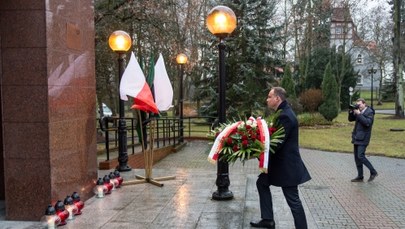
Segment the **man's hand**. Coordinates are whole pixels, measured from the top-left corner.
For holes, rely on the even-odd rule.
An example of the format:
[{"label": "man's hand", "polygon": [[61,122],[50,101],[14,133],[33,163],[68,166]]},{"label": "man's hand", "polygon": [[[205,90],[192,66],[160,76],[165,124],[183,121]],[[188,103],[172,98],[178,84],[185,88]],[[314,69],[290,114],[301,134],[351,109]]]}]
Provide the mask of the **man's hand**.
[{"label": "man's hand", "polygon": [[357,109],[353,110],[353,111],[355,115],[358,115],[362,112],[358,109]]}]

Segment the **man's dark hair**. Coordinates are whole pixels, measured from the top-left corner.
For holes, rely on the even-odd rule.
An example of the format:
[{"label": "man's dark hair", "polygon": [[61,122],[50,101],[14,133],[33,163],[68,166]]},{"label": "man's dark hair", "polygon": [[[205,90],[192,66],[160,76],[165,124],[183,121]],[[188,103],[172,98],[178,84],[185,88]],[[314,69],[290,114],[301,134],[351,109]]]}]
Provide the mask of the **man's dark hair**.
[{"label": "man's dark hair", "polygon": [[275,95],[279,97],[280,97],[281,100],[284,101],[286,100],[286,92],[284,88],[280,87],[274,87],[272,88],[273,90]]},{"label": "man's dark hair", "polygon": [[359,102],[359,101],[363,103],[363,104],[367,104],[366,103],[365,99],[361,98],[359,98],[355,101]]}]

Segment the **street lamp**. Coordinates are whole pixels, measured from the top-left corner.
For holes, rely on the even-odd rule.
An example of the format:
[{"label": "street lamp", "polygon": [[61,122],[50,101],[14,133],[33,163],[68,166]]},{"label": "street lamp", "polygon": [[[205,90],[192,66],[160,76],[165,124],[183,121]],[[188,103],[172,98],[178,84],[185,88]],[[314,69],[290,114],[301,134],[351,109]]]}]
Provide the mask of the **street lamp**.
[{"label": "street lamp", "polygon": [[[208,29],[213,35],[217,36],[220,40],[218,47],[219,49],[219,96],[218,115],[218,119],[219,123],[226,123],[225,102],[226,78],[225,63],[225,45],[224,40],[227,36],[233,32],[236,27],[237,22],[236,20],[236,16],[233,11],[229,8],[225,6],[220,6],[215,7],[209,12],[206,20]],[[228,188],[230,184],[229,177],[229,166],[227,162],[218,159],[217,164],[217,176],[216,183],[218,190],[213,193],[212,198],[215,200],[228,200],[233,198],[233,194]]]},{"label": "street lamp", "polygon": [[353,87],[349,87],[349,105],[353,104],[352,103],[352,99],[353,91],[354,90]]},{"label": "street lamp", "polygon": [[119,145],[118,148],[119,152],[118,159],[119,164],[116,169],[121,172],[129,171],[132,169],[127,164],[128,160],[127,145],[127,135],[125,115],[124,108],[124,101],[120,98],[119,91],[121,79],[125,69],[124,62],[125,52],[129,50],[132,44],[131,38],[126,32],[119,30],[112,32],[109,38],[109,45],[112,50],[118,54],[119,78],[118,90],[119,104],[119,114],[118,137],[118,141]]},{"label": "street lamp", "polygon": [[373,108],[373,76],[377,71],[377,69],[374,69],[372,66],[371,69],[368,69],[368,73],[371,74],[371,108]]},{"label": "street lamp", "polygon": [[184,135],[183,118],[183,70],[184,72],[183,65],[187,63],[187,59],[188,59],[186,55],[182,53],[181,53],[176,56],[176,61],[180,66],[180,73],[179,79],[180,83],[179,88],[179,117],[180,121],[179,124],[180,128],[179,129],[179,143],[183,143],[184,139]]}]

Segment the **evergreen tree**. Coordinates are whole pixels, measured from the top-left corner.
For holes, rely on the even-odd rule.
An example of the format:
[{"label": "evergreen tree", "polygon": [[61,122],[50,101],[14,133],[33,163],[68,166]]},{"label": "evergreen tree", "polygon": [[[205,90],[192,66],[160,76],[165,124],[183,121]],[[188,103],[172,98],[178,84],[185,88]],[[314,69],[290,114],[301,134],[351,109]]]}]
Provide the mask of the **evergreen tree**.
[{"label": "evergreen tree", "polygon": [[[276,0],[229,0],[220,3],[231,8],[235,13],[238,20],[238,24],[236,29],[232,35],[226,39],[227,50],[226,61],[226,105],[228,120],[252,115],[256,115],[266,107],[265,101],[269,88],[269,84],[275,84],[274,73],[273,69],[280,64],[277,60],[282,56],[276,44],[280,41],[280,37],[277,32],[282,27],[275,27],[270,23],[274,20]],[[208,105],[218,104],[216,95],[209,100]],[[217,80],[208,80],[212,83],[216,83],[210,88],[217,88]],[[218,77],[218,71],[211,72],[211,76]]]},{"label": "evergreen tree", "polygon": [[311,60],[309,64],[307,77],[304,83],[304,89],[321,89],[321,85],[324,75],[326,65],[330,62],[330,58],[331,52],[329,48],[318,48],[314,49],[310,57]]},{"label": "evergreen tree", "polygon": [[[316,48],[310,57],[311,61],[308,70],[309,73],[305,81],[300,81],[299,87],[301,90],[301,92],[312,88],[317,89],[321,89],[321,84],[323,80],[324,75],[327,64],[330,63],[332,71],[332,74],[336,75],[340,71],[344,68],[343,77],[341,83],[336,80],[338,87],[338,101],[339,107],[342,109],[346,109],[349,102],[348,87],[356,87],[357,77],[358,73],[354,71],[353,64],[352,64],[350,55],[339,52],[335,52],[333,48]],[[344,59],[343,68],[342,67],[342,59]],[[342,54],[346,56],[345,58],[342,58]]]},{"label": "evergreen tree", "polygon": [[324,102],[319,108],[319,111],[323,117],[329,121],[331,121],[338,116],[339,111],[338,100],[338,88],[336,80],[332,72],[331,63],[327,63],[325,71],[324,76],[322,83],[322,90]]},{"label": "evergreen tree", "polygon": [[[350,103],[349,87],[351,87],[355,88],[357,84],[357,80],[358,72],[355,71],[352,63],[350,55],[346,54],[338,53],[334,53],[336,62],[335,63],[332,70],[333,74],[337,74],[338,69],[344,69],[343,76],[342,75],[343,78],[341,84],[338,83],[338,95],[340,99],[338,104],[341,110],[342,109],[347,109],[347,108]],[[341,60],[344,59],[344,64],[343,68],[341,68],[342,62],[338,60]],[[341,59],[340,55],[346,55],[346,57]]]},{"label": "evergreen tree", "polygon": [[289,98],[296,98],[295,85],[295,84],[292,77],[291,68],[289,64],[288,63],[284,69],[284,74],[283,78],[281,82],[281,86],[285,89]]},{"label": "evergreen tree", "polygon": [[204,105],[200,106],[198,104],[198,112],[200,116],[209,116],[214,118],[208,118],[208,122],[213,122],[215,117],[217,117],[218,113],[218,49],[215,45],[217,40],[208,30],[206,30],[207,42],[201,42],[200,47],[202,56],[200,64],[195,66],[195,70],[201,73],[200,79],[195,82],[196,91],[195,91],[193,99],[197,101],[197,102],[202,101]]}]

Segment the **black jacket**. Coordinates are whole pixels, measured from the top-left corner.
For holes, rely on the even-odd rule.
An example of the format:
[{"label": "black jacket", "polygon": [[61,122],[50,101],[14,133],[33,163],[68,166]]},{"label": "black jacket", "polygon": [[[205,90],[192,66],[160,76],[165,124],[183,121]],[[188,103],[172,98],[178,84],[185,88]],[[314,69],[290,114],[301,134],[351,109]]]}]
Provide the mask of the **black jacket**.
[{"label": "black jacket", "polygon": [[310,175],[301,158],[299,151],[299,147],[298,122],[295,114],[285,100],[279,106],[277,110],[282,110],[279,116],[279,123],[285,128],[285,137],[283,143],[277,146],[274,154],[270,153],[269,170],[268,174],[269,176],[269,181],[271,185],[283,187],[295,186],[303,183],[311,179]]},{"label": "black jacket", "polygon": [[363,113],[357,115],[356,116],[352,110],[349,110],[348,120],[352,122],[353,121],[355,121],[355,125],[353,130],[352,133],[352,143],[356,145],[368,145],[370,141],[372,128],[374,117],[374,111],[371,107],[366,107]]}]

